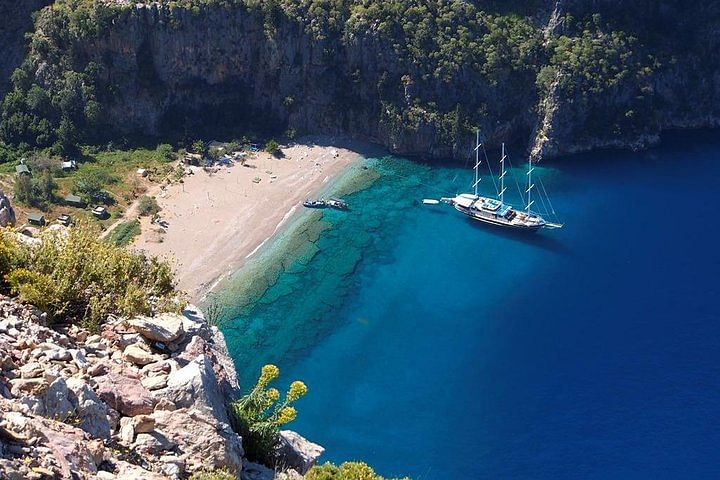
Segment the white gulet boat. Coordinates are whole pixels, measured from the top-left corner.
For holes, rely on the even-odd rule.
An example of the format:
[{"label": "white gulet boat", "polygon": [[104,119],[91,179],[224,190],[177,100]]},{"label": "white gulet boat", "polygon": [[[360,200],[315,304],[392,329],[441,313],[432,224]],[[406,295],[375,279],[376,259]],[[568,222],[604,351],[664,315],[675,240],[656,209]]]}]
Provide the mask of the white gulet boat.
[{"label": "white gulet boat", "polygon": [[[473,219],[490,224],[518,230],[531,231],[536,231],[543,228],[551,229],[562,228],[562,224],[548,221],[541,215],[530,209],[536,202],[531,198],[535,186],[532,181],[532,173],[534,169],[532,165],[532,160],[528,160],[527,185],[524,196],[525,204],[523,209],[518,209],[504,202],[506,169],[505,162],[508,158],[503,143],[500,164],[501,172],[499,177],[500,185],[496,199],[478,195],[478,186],[481,180],[479,173],[480,160],[479,151],[482,146],[479,140],[479,132],[477,132],[475,152],[476,158],[474,170],[475,174],[475,180],[473,185],[474,193],[461,193],[454,197],[447,197],[441,198],[442,202],[452,205],[455,209]],[[546,198],[540,197],[542,203],[546,205],[545,198],[552,211],[551,205],[543,186],[540,195],[544,194]]]}]

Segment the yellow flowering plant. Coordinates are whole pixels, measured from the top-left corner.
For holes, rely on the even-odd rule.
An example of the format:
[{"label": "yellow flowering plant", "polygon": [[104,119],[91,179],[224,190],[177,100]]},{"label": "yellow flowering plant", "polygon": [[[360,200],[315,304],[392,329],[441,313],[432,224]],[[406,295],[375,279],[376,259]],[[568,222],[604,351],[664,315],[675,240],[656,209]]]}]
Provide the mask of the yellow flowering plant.
[{"label": "yellow flowering plant", "polygon": [[262,367],[257,383],[250,392],[231,404],[233,427],[242,437],[246,455],[249,459],[272,465],[279,436],[280,427],[293,421],[297,416],[297,410],[290,405],[308,393],[308,387],[301,381],[292,382],[281,402],[280,390],[269,386],[272,382],[279,378],[280,372],[278,367],[270,364]]}]

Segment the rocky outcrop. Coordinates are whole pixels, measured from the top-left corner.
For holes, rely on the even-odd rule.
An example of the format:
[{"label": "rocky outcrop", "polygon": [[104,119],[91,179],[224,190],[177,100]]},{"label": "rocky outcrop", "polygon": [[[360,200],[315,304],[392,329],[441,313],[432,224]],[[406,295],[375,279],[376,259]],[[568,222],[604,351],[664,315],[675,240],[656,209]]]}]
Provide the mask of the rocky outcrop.
[{"label": "rocky outcrop", "polygon": [[280,440],[278,450],[278,454],[284,467],[289,467],[302,474],[307,473],[315,464],[325,449],[319,445],[313,443],[293,431],[284,430],[280,432]]},{"label": "rocky outcrop", "polygon": [[20,65],[25,55],[26,45],[25,34],[32,30],[32,13],[46,5],[50,4],[53,0],[25,0],[21,1],[9,0],[0,0],[0,16],[3,20],[3,24],[0,30],[0,45],[2,45],[2,55],[0,55],[0,98],[4,97],[9,85],[10,76],[14,69]]},{"label": "rocky outcrop", "polygon": [[19,479],[64,478],[122,480],[149,479],[160,480],[189,478],[194,472],[223,468],[240,475],[245,463],[249,468],[242,478],[295,479],[313,465],[323,449],[293,432],[283,430],[278,450],[278,466],[273,470],[243,460],[242,440],[231,427],[226,404],[239,394],[236,374],[221,332],[207,323],[195,307],[189,306],[182,315],[171,314],[125,320],[110,319],[94,334],[74,326],[46,327],[44,314],[0,296],[0,478]]},{"label": "rocky outcrop", "polygon": [[16,222],[16,218],[14,210],[8,198],[2,190],[0,190],[0,226],[4,227],[7,226],[14,226]]}]

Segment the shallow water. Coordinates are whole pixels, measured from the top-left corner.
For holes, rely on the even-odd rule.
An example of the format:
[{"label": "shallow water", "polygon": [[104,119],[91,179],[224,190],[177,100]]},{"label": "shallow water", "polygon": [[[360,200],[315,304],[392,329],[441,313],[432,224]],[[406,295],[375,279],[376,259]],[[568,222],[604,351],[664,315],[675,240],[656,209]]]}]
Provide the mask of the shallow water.
[{"label": "shallow water", "polygon": [[720,261],[716,246],[718,199],[716,179],[720,177],[720,143],[706,135],[669,140],[658,150],[641,154],[601,153],[573,157],[538,169],[566,226],[563,230],[520,236],[467,220],[447,206],[418,206],[416,200],[465,190],[473,172],[464,169],[432,167],[389,157],[371,162],[369,171],[381,173],[370,187],[347,196],[353,212],[322,211],[303,217],[294,230],[304,232],[267,249],[261,266],[266,284],[254,289],[255,296],[237,293],[248,277],[225,289],[225,295],[235,306],[224,329],[242,379],[250,383],[263,363],[280,365],[285,382],[301,377],[311,390],[298,404],[299,417],[292,427],[327,448],[326,460],[364,459],[383,474],[432,479],[491,478],[713,478],[720,474],[720,458],[714,451],[720,440],[716,426],[720,416],[720,316],[717,304]]}]

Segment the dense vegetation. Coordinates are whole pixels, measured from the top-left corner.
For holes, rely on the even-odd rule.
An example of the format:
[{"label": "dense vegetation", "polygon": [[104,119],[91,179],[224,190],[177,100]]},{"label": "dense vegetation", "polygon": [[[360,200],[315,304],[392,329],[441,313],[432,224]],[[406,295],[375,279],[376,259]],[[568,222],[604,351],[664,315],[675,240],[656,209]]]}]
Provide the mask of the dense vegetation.
[{"label": "dense vegetation", "polygon": [[98,239],[97,233],[87,226],[81,225],[70,229],[67,234],[58,232],[46,232],[38,245],[28,245],[19,242],[11,231],[0,231],[0,284],[5,293],[17,294],[22,300],[32,304],[48,314],[51,319],[80,322],[91,327],[98,325],[109,314],[128,316],[178,309],[179,305],[174,286],[174,277],[170,264],[140,253],[129,251]]},{"label": "dense vegetation", "polygon": [[110,243],[117,246],[125,246],[131,243],[134,238],[141,233],[141,227],[138,220],[132,220],[130,221],[121,223],[114,228],[108,236],[106,240]]},{"label": "dense vegetation", "polygon": [[[320,466],[316,466],[311,469],[305,477],[308,480],[385,480],[385,478],[375,473],[373,469],[365,463],[359,462],[345,462],[338,466],[331,463],[326,463]],[[406,476],[401,480],[409,480]]]},{"label": "dense vegetation", "polygon": [[[438,0],[181,0],[160,2],[167,8],[169,24],[181,28],[185,17],[172,15],[179,8],[199,18],[208,9],[244,8],[263,22],[265,35],[270,42],[280,42],[299,27],[321,53],[324,61],[339,68],[331,74],[338,89],[337,110],[358,117],[366,115],[380,123],[391,138],[409,138],[430,130],[441,144],[454,145],[475,127],[499,128],[528,135],[543,99],[552,93],[596,114],[578,119],[577,134],[594,135],[603,130],[617,134],[640,131],[658,122],[655,111],[665,106],[657,96],[658,75],[686,62],[688,68],[713,73],[720,65],[711,58],[713,39],[712,26],[720,17],[719,6],[707,3],[687,10],[680,0],[663,1],[663,8],[609,1],[589,3],[578,0],[565,3],[563,12],[550,31],[546,29],[553,2],[538,0],[480,0],[473,2]],[[132,16],[133,5],[86,0],[59,0],[38,14],[27,60],[12,76],[12,89],[3,101],[0,136],[12,149],[49,148],[54,154],[78,155],[78,144],[105,141],[109,133],[106,106],[113,103],[118,87],[108,77],[112,62],[90,57],[83,47],[99,39],[114,21]],[[139,51],[137,81],[151,92],[160,87],[150,61]],[[282,121],[299,108],[303,98],[293,94],[284,96]],[[359,49],[366,51],[373,65],[357,58]],[[696,61],[698,52],[707,51],[708,61]],[[0,147],[0,161],[9,157],[6,147]],[[214,124],[208,111],[203,124]],[[289,124],[288,133],[297,125]]]}]

